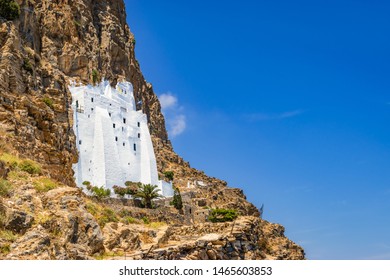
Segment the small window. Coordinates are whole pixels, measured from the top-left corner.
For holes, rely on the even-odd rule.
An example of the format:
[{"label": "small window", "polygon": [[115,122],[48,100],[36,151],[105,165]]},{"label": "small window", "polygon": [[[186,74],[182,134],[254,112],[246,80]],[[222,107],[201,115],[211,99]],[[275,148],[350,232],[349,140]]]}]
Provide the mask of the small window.
[{"label": "small window", "polygon": [[138,138],[140,138],[140,133],[138,133]]},{"label": "small window", "polygon": [[140,122],[137,122],[137,126],[140,127]]},{"label": "small window", "polygon": [[123,146],[125,146],[125,142],[123,142]]},{"label": "small window", "polygon": [[111,102],[109,105],[112,106]]},{"label": "small window", "polygon": [[134,144],[133,147],[134,151],[136,151],[136,144]]},{"label": "small window", "polygon": [[115,137],[115,141],[118,141],[118,137]]},{"label": "small window", "polygon": [[82,143],[82,140],[79,140],[79,145],[83,144]]},{"label": "small window", "polygon": [[123,118],[123,123],[126,123],[126,118]]},{"label": "small window", "polygon": [[116,126],[114,122],[113,127],[114,129]]},{"label": "small window", "polygon": [[124,131],[124,127],[122,127],[122,131]]},{"label": "small window", "polygon": [[91,108],[92,113],[94,109],[95,108]]},{"label": "small window", "polygon": [[91,98],[91,102],[94,102],[94,98]]},{"label": "small window", "polygon": [[90,118],[90,115],[88,115],[88,118]]},{"label": "small window", "polygon": [[109,115],[111,118],[111,113],[109,111]]}]

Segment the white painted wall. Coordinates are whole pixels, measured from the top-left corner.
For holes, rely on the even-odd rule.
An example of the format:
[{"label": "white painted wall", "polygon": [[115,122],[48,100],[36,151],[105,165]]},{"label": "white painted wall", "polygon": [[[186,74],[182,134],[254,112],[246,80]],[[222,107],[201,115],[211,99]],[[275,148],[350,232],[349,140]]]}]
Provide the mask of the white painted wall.
[{"label": "white painted wall", "polygon": [[164,196],[167,197],[173,197],[174,193],[173,186],[172,187],[172,182],[168,182],[160,180],[158,183],[159,189],[161,189]]},{"label": "white painted wall", "polygon": [[74,126],[79,154],[79,162],[73,166],[77,185],[83,187],[82,182],[88,181],[95,186],[102,186],[111,189],[114,185],[123,186],[126,181],[140,182],[146,184],[157,185],[162,194],[169,196],[173,195],[172,185],[158,180],[156,160],[150,135],[146,115],[136,109],[132,85],[128,82],[119,82],[114,90],[107,81],[103,82],[96,86],[89,85],[85,86],[72,84],[69,88],[73,98],[72,107],[74,114]]}]

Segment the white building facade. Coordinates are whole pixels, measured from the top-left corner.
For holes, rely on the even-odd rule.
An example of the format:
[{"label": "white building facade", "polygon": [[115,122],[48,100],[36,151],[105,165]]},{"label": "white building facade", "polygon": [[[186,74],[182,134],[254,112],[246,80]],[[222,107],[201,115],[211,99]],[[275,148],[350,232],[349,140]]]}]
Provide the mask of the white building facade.
[{"label": "white building facade", "polygon": [[146,115],[136,109],[132,84],[128,82],[119,82],[115,89],[111,87],[108,81],[104,81],[98,85],[77,86],[73,84],[69,87],[72,97],[72,106],[74,117],[74,123],[73,128],[76,135],[77,147],[79,154],[79,162],[73,165],[77,185],[81,187],[83,182],[87,181],[96,186],[102,186],[112,190],[113,185],[124,186],[126,181],[139,182],[158,186],[161,194],[165,196],[173,196],[172,184],[158,180],[156,160],[150,135]]}]

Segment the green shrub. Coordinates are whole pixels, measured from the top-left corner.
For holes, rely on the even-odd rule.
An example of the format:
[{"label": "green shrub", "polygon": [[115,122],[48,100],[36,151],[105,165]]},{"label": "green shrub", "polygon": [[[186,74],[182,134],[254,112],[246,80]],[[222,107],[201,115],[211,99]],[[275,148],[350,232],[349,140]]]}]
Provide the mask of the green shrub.
[{"label": "green shrub", "polygon": [[20,13],[20,9],[19,4],[12,0],[0,0],[0,16],[7,19],[8,20],[13,20],[19,17]]},{"label": "green shrub", "polygon": [[111,193],[111,190],[109,189],[107,189],[102,186],[103,187],[91,186],[87,187],[87,188],[93,196],[97,198],[100,201],[105,198],[110,197]]},{"label": "green shrub", "polygon": [[0,196],[5,197],[9,197],[11,193],[13,188],[12,187],[10,183],[6,180],[2,179],[0,179]]},{"label": "green shrub", "polygon": [[20,170],[21,170],[33,175],[34,174],[41,174],[41,169],[40,165],[33,161],[29,160],[22,160],[19,165]]},{"label": "green shrub", "polygon": [[174,188],[174,192],[173,199],[170,204],[174,206],[176,209],[181,210],[183,207],[182,198],[180,192],[177,188]]},{"label": "green shrub", "polygon": [[138,187],[130,186],[125,187],[113,186],[114,192],[116,194],[121,197],[124,197],[126,195],[133,195],[138,191]]},{"label": "green shrub", "polygon": [[43,100],[44,103],[49,107],[53,109],[54,105],[53,107],[53,103],[54,103],[52,99],[48,97],[44,97]]},{"label": "green shrub", "polygon": [[111,222],[118,222],[118,219],[115,213],[112,209],[106,208],[104,208],[98,219],[98,222],[101,227],[104,227],[105,224]]},{"label": "green shrub", "polygon": [[85,181],[81,184],[85,186],[86,186],[87,190],[89,186],[90,188],[91,184],[89,181]]},{"label": "green shrub", "polygon": [[119,220],[116,213],[111,209],[107,207],[103,207],[98,203],[88,200],[86,204],[86,209],[97,221],[100,227],[104,227],[106,223],[113,222],[118,222]]},{"label": "green shrub", "polygon": [[33,72],[33,68],[28,58],[25,58],[23,64],[23,69],[32,74]]},{"label": "green shrub", "polygon": [[214,223],[219,222],[233,221],[234,220],[238,217],[237,211],[233,209],[213,209],[210,214],[208,218],[209,220],[210,221]]},{"label": "green shrub", "polygon": [[174,172],[172,171],[165,171],[164,174],[165,178],[170,181],[173,181],[174,177]]},{"label": "green shrub", "polygon": [[142,222],[143,220],[144,224],[150,224],[150,221],[148,217],[144,216],[143,218],[142,216]]},{"label": "green shrub", "polygon": [[99,210],[97,206],[93,203],[87,203],[86,205],[86,209],[91,215],[96,216],[98,214]]},{"label": "green shrub", "polygon": [[144,207],[149,208],[153,208],[152,200],[158,198],[162,197],[159,193],[158,186],[154,185],[146,184],[142,184],[140,188],[138,190],[133,196],[133,197],[141,199],[144,206]]},{"label": "green shrub", "polygon": [[126,181],[125,184],[126,187],[132,187],[136,189],[140,188],[142,185],[142,183],[138,182]]},{"label": "green shrub", "polygon": [[99,74],[97,70],[95,69],[93,69],[92,72],[92,80],[94,85],[98,82],[99,78]]},{"label": "green shrub", "polygon": [[129,216],[124,217],[122,218],[122,222],[126,224],[139,224],[140,222],[139,220]]}]

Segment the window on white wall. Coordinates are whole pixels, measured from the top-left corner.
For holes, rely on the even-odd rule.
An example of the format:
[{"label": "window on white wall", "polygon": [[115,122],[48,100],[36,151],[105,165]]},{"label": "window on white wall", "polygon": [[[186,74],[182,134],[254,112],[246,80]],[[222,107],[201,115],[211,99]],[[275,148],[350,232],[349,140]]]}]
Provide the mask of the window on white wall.
[{"label": "window on white wall", "polygon": [[140,133],[138,133],[138,138],[140,138]]},{"label": "window on white wall", "polygon": [[118,141],[118,137],[115,137],[115,141]]},{"label": "window on white wall", "polygon": [[117,127],[115,126],[117,125],[113,124],[113,128]]},{"label": "window on white wall", "polygon": [[126,118],[123,118],[123,123],[126,123]]},{"label": "window on white wall", "polygon": [[137,122],[137,126],[140,127],[140,122]]},{"label": "window on white wall", "polygon": [[125,142],[123,142],[123,146],[125,146]]},{"label": "window on white wall", "polygon": [[94,98],[91,98],[91,102],[94,102]]},{"label": "window on white wall", "polygon": [[82,140],[79,140],[79,145],[83,144],[82,143]]},{"label": "window on white wall", "polygon": [[134,151],[136,151],[136,144],[134,144],[133,147]]}]

